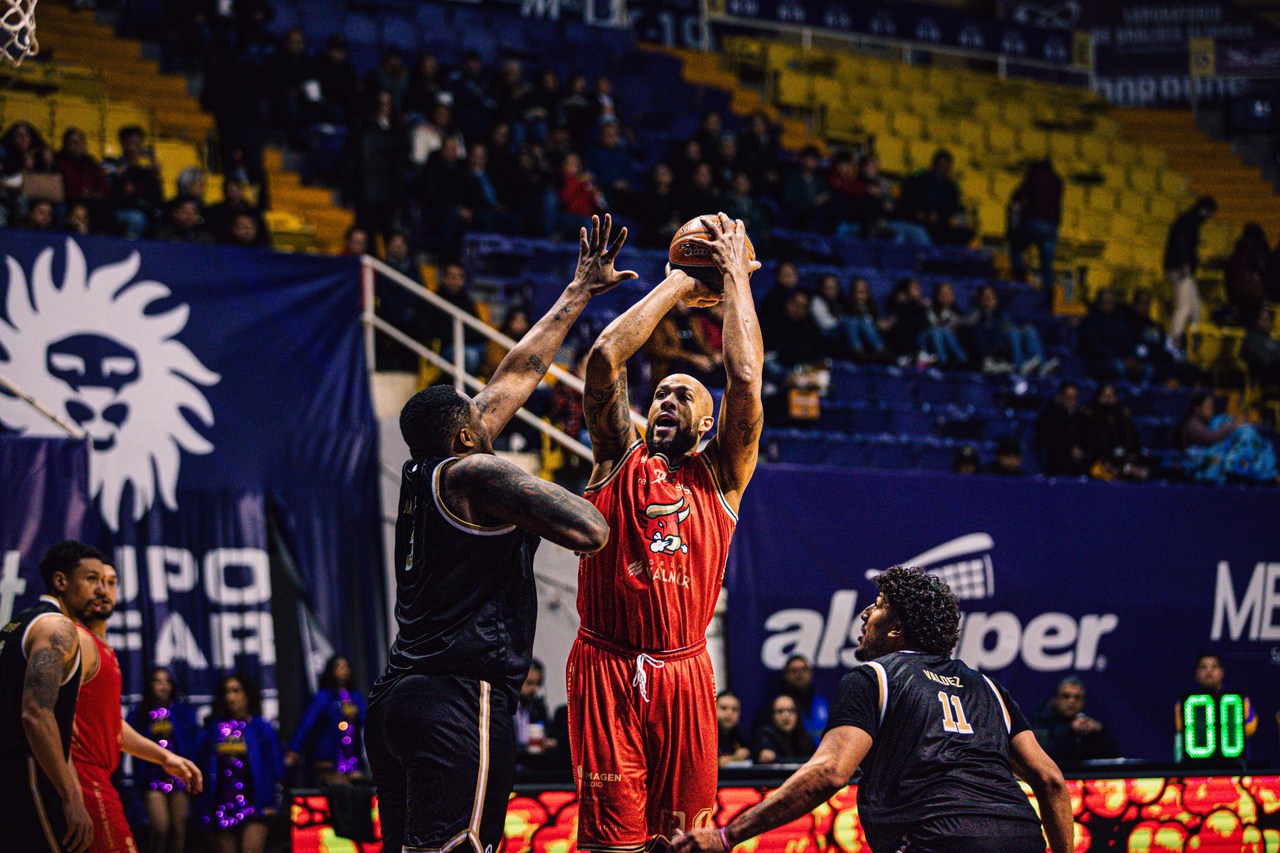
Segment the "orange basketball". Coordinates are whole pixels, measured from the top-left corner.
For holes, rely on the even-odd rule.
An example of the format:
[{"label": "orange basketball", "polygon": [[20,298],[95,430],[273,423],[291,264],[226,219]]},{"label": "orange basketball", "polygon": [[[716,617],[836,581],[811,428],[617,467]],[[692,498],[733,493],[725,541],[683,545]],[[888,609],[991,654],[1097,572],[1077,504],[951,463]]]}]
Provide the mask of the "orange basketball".
[{"label": "orange basketball", "polygon": [[[679,269],[708,286],[711,290],[718,292],[723,290],[723,277],[715,266],[708,249],[693,242],[690,238],[710,240],[713,236],[702,223],[700,216],[685,223],[677,230],[669,247],[669,260],[673,268]],[[755,260],[755,251],[748,235],[746,244],[749,260]]]}]

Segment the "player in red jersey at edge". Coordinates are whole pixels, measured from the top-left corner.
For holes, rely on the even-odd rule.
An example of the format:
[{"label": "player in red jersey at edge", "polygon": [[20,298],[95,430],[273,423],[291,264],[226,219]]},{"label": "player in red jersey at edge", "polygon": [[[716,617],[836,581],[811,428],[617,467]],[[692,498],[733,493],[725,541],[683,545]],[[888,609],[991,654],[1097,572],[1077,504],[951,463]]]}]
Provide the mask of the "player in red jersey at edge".
[{"label": "player in red jersey at edge", "polygon": [[[665,280],[602,331],[586,364],[584,407],[596,463],[585,495],[609,521],[611,539],[600,552],[580,559],[578,605],[581,627],[568,664],[569,734],[580,802],[578,849],[600,853],[639,853],[656,838],[710,825],[717,780],[716,688],[705,636],[718,596],[741,498],[756,465],[763,412],[761,397],[763,346],[748,277],[760,264],[748,258],[744,224],[722,215],[703,217],[712,238],[700,241],[724,276],[724,294],[717,294],[681,271],[670,271]],[[714,424],[712,396],[698,380],[683,374],[668,375],[656,385],[643,443],[638,438],[629,409],[626,364],[677,302],[703,307],[724,299],[723,349],[727,381],[717,435],[700,454],[697,445]]]}]

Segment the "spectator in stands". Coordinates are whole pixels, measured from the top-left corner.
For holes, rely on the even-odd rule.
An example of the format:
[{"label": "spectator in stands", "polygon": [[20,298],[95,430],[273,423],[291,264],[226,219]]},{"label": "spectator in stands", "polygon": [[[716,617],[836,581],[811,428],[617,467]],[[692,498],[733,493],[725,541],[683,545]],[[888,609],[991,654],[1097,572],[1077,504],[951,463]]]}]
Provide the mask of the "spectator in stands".
[{"label": "spectator in stands", "polygon": [[732,133],[726,132],[721,135],[712,163],[716,185],[723,191],[728,190],[732,183],[734,176],[738,173],[737,165],[738,161],[736,136]]},{"label": "spectator in stands", "polygon": [[1199,322],[1202,306],[1195,277],[1199,264],[1200,227],[1218,210],[1216,200],[1209,196],[1201,196],[1194,205],[1175,220],[1169,231],[1164,252],[1163,266],[1174,299],[1169,332],[1174,345],[1185,351],[1185,331],[1188,325]]},{"label": "spectator in stands", "polygon": [[394,229],[404,185],[402,164],[406,155],[407,139],[406,133],[395,110],[391,94],[385,91],[376,93],[370,116],[352,131],[348,139],[344,163],[343,198],[354,209],[356,221],[372,235],[380,236],[385,242]]},{"label": "spectator in stands", "polygon": [[659,323],[653,334],[644,346],[643,351],[650,361],[652,376],[661,377],[676,373],[685,373],[712,387],[724,387],[723,371],[719,370],[721,359],[703,335],[691,309],[681,301]]},{"label": "spectator in stands", "polygon": [[914,362],[922,368],[937,362],[937,355],[927,350],[927,339],[933,331],[929,319],[929,307],[922,294],[919,281],[911,276],[898,281],[888,299],[885,312],[884,336],[890,355],[898,360],[900,366],[906,366]]},{"label": "spectator in stands", "polygon": [[932,240],[927,229],[918,222],[904,220],[896,217],[892,194],[888,182],[881,173],[878,158],[868,152],[860,158],[857,177],[853,186],[849,212],[850,221],[864,238],[891,238],[897,243],[918,246],[932,246]]},{"label": "spectator in stands", "polygon": [[523,118],[532,139],[540,142],[546,139],[550,129],[556,120],[558,107],[561,99],[561,85],[559,77],[554,69],[544,68],[538,72],[535,85],[528,98]]},{"label": "spectator in stands", "polygon": [[118,133],[122,156],[103,165],[112,185],[112,198],[116,207],[116,223],[126,237],[132,239],[144,236],[158,216],[163,202],[161,177],[153,154],[145,143],[145,133],[141,127],[132,125],[121,128]]},{"label": "spectator in stands", "polygon": [[431,155],[440,149],[446,137],[455,137],[460,155],[465,156],[465,144],[461,134],[453,124],[452,108],[442,101],[433,104],[426,113],[427,119],[419,124],[412,130],[410,158],[412,163],[418,167],[422,167],[426,165]]},{"label": "spectator in stands", "polygon": [[343,246],[340,256],[349,257],[358,257],[369,252],[368,239],[368,232],[363,228],[357,225],[352,225],[344,231]]},{"label": "spectator in stands", "polygon": [[524,78],[521,63],[515,59],[506,59],[501,64],[497,74],[491,85],[489,98],[494,103],[494,115],[497,122],[513,124],[520,122],[531,87]]},{"label": "spectator in stands", "polygon": [[535,144],[525,144],[520,147],[512,158],[494,164],[493,177],[497,185],[500,199],[506,207],[521,217],[523,233],[535,236],[546,236],[553,231],[557,210],[557,197],[552,188],[551,174],[543,158],[541,148]]},{"label": "spectator in stands", "polygon": [[963,210],[959,188],[952,176],[954,161],[952,156],[947,150],[939,150],[934,154],[930,170],[911,175],[904,183],[897,211],[907,220],[919,223],[926,228],[934,243],[964,245],[969,243],[973,236],[974,231],[961,223]]},{"label": "spectator in stands", "polygon": [[308,58],[305,35],[300,28],[292,28],[285,33],[278,50],[267,65],[266,81],[268,85],[273,129],[283,134],[290,145],[299,149],[305,145],[305,128],[316,116],[316,103],[320,96],[319,86],[315,83],[312,64]]},{"label": "spectator in stands", "polygon": [[585,166],[593,174],[607,197],[611,206],[624,202],[634,188],[635,174],[631,156],[623,140],[619,126],[615,123],[608,123],[599,127],[595,145],[588,150]]},{"label": "spectator in stands", "polygon": [[993,463],[988,469],[988,473],[1000,476],[1022,476],[1026,473],[1023,469],[1023,448],[1019,439],[1014,436],[1005,436],[998,440]]},{"label": "spectator in stands", "polygon": [[1036,420],[1033,446],[1039,457],[1041,471],[1047,476],[1084,476],[1088,474],[1094,462],[1093,430],[1088,415],[1079,407],[1079,385],[1068,380],[1060,385],[1054,397],[1041,412]]},{"label": "spectator in stands", "polygon": [[639,242],[641,246],[652,248],[666,248],[680,224],[679,200],[674,188],[674,176],[670,166],[664,162],[658,162],[651,170],[645,191],[632,200],[632,212],[639,225]]},{"label": "spectator in stands", "polygon": [[[468,289],[466,272],[462,265],[455,262],[446,262],[441,269],[438,295],[455,307],[472,316],[479,318],[479,311],[475,300]],[[453,319],[450,314],[428,307],[428,339],[441,341],[441,356],[450,361],[454,359]],[[464,368],[469,375],[476,375],[482,363],[488,339],[481,333],[468,327],[464,332]]]},{"label": "spectator in stands", "polygon": [[218,242],[232,242],[231,237],[232,226],[238,217],[245,216],[252,218],[258,236],[252,244],[263,248],[270,244],[269,234],[257,205],[251,200],[249,187],[241,178],[230,176],[223,181],[223,200],[209,207],[204,214],[205,225]]},{"label": "spectator in stands", "polygon": [[758,764],[801,763],[810,757],[814,750],[811,738],[801,723],[795,701],[790,696],[778,695],[769,702],[770,713],[768,721],[757,729],[753,742],[754,762]]},{"label": "spectator in stands", "polygon": [[993,285],[988,284],[978,288],[975,309],[961,324],[967,336],[967,343],[976,362],[986,374],[1007,373],[1015,369],[1027,375],[1039,368],[1045,376],[1059,366],[1056,358],[1043,363],[1043,350],[1038,333],[1033,325],[1018,325],[1000,305],[998,292]]},{"label": "spectator in stands", "polygon": [[522,752],[539,752],[554,748],[556,742],[547,740],[547,727],[550,721],[550,714],[543,691],[545,676],[545,667],[539,659],[533,658],[520,691],[514,716],[514,724],[517,749]]},{"label": "spectator in stands", "polygon": [[961,345],[957,336],[961,321],[956,309],[956,294],[953,284],[943,281],[937,283],[934,288],[928,314],[930,329],[928,336],[928,347],[937,357],[941,367],[962,367],[969,361],[969,357]]},{"label": "spectator in stands", "polygon": [[765,355],[763,372],[767,414],[771,420],[789,412],[789,392],[791,388],[808,388],[807,368],[823,363],[825,352],[820,331],[809,314],[809,294],[797,288],[788,292],[782,305],[782,314],[762,330]]},{"label": "spectator in stands", "polygon": [[746,130],[739,135],[737,144],[739,168],[753,177],[758,189],[766,195],[776,198],[779,187],[779,168],[781,161],[781,149],[767,117],[763,112],[756,112],[748,120]]},{"label": "spectator in stands", "polygon": [[1034,245],[1038,249],[1040,264],[1040,287],[1044,295],[1046,308],[1052,308],[1054,277],[1054,260],[1061,217],[1063,182],[1047,157],[1030,165],[1021,183],[1014,192],[1010,202],[1009,238],[1014,280],[1025,283],[1027,272],[1024,257],[1028,247]]},{"label": "spectator in stands", "polygon": [[747,738],[740,728],[741,712],[741,702],[731,691],[723,691],[717,696],[716,707],[718,727],[718,745],[719,765],[723,767],[731,763],[747,761],[751,758],[751,750],[747,743]]},{"label": "spectator in stands", "polygon": [[263,164],[263,151],[269,130],[270,90],[265,79],[264,59],[245,49],[217,51],[211,60],[200,97],[203,108],[213,114],[217,127],[219,163],[224,174],[239,174],[258,187],[265,204],[267,189]]},{"label": "spectator in stands", "polygon": [[1270,250],[1265,233],[1258,223],[1248,223],[1244,227],[1227,264],[1224,279],[1225,288],[1228,299],[1235,311],[1237,321],[1248,328],[1266,301],[1266,279]]},{"label": "spectator in stands", "polygon": [[445,87],[453,96],[454,115],[458,125],[468,143],[483,138],[493,117],[494,104],[488,95],[482,58],[475,50],[466,50],[463,55],[461,65],[446,77]]},{"label": "spectator in stands", "polygon": [[506,208],[502,203],[495,185],[488,172],[488,149],[484,144],[476,143],[470,147],[465,161],[469,179],[469,188],[467,206],[472,212],[471,227],[476,230],[506,234],[518,233],[523,225],[522,217]]},{"label": "spectator in stands", "polygon": [[790,261],[780,261],[774,272],[774,285],[760,301],[757,312],[760,321],[762,333],[766,340],[770,337],[771,331],[770,327],[780,322],[784,314],[786,303],[791,294],[799,289],[799,273],[796,264]]},{"label": "spectator in stands", "polygon": [[1080,328],[1080,352],[1091,375],[1099,379],[1130,379],[1134,381],[1149,381],[1154,373],[1151,366],[1140,359],[1135,341],[1127,319],[1117,308],[1115,292],[1108,288],[1103,288],[1097,294],[1094,302]]},{"label": "spectator in stands", "polygon": [[1193,364],[1175,359],[1171,345],[1163,326],[1152,317],[1154,299],[1150,289],[1140,288],[1135,290],[1131,304],[1123,307],[1123,312],[1129,324],[1132,337],[1136,343],[1135,357],[1149,367],[1153,381],[1164,381],[1171,378],[1186,383],[1193,383],[1200,380],[1203,372]]},{"label": "spectator in stands", "polygon": [[[420,121],[430,116],[432,112],[441,101],[441,96],[444,92],[442,75],[438,58],[433,53],[422,53],[410,77],[410,82],[405,97],[405,114],[413,116],[415,121]],[[451,100],[451,96],[446,95],[447,99]]]},{"label": "spectator in stands", "polygon": [[673,153],[669,161],[678,184],[685,185],[691,180],[694,170],[706,160],[702,147],[696,138],[690,138],[682,143]]},{"label": "spectator in stands", "polygon": [[67,233],[82,236],[90,234],[93,229],[93,219],[88,205],[84,202],[76,202],[69,206],[64,218],[63,227]]},{"label": "spectator in stands", "polygon": [[[439,328],[431,326],[428,317],[436,312],[422,299],[396,282],[380,280],[376,288],[376,315],[416,341],[427,343],[439,332]],[[378,371],[418,373],[420,356],[386,335],[377,335],[375,339],[375,364]],[[413,260],[407,235],[401,231],[395,231],[387,242],[384,261],[419,287],[423,285],[418,265]]]},{"label": "spectator in stands", "polygon": [[584,74],[573,74],[569,78],[562,98],[558,106],[558,120],[561,126],[567,130],[575,150],[584,150],[589,143],[595,120],[595,111],[588,90],[587,80]]},{"label": "spectator in stands", "polygon": [[594,215],[603,215],[607,209],[606,199],[594,180],[594,176],[584,168],[581,158],[575,153],[571,152],[565,155],[561,163],[560,174],[559,197],[561,208],[564,214],[557,229],[567,235],[575,232],[585,220]]},{"label": "spectator in stands", "polygon": [[304,712],[298,727],[285,752],[284,763],[288,768],[304,761],[309,783],[327,786],[348,784],[363,775],[361,769],[363,746],[362,734],[366,709],[366,698],[354,688],[350,663],[345,655],[335,654],[327,660],[318,680],[318,688]]},{"label": "spectator in stands", "polygon": [[878,309],[866,279],[859,277],[854,280],[851,286],[847,307],[847,316],[856,339],[853,354],[854,359],[862,362],[883,360],[885,353],[885,347],[881,332],[881,322]]},{"label": "spectator in stands", "polygon": [[782,193],[783,206],[789,226],[802,229],[830,231],[820,212],[830,200],[832,194],[819,173],[821,153],[815,146],[808,146],[801,151],[797,165],[790,171],[784,182]]},{"label": "spectator in stands", "polygon": [[712,108],[704,110],[700,116],[699,127],[693,138],[697,141],[704,158],[709,161],[716,159],[720,139],[724,132],[723,117],[719,110]]},{"label": "spectator in stands", "polygon": [[1113,734],[1105,725],[1084,713],[1086,696],[1085,687],[1079,678],[1070,676],[1060,680],[1055,694],[1031,720],[1032,730],[1046,753],[1059,764],[1070,764],[1084,761],[1119,757],[1119,750]]},{"label": "spectator in stands", "polygon": [[263,853],[267,839],[269,823],[279,809],[279,783],[283,776],[283,764],[279,741],[274,728],[261,715],[261,700],[256,686],[245,676],[227,675],[219,682],[211,713],[199,738],[196,759],[207,781],[200,799],[200,819],[215,849],[240,853]]},{"label": "spectator in stands", "polygon": [[364,88],[366,96],[386,93],[391,96],[392,108],[397,115],[403,113],[410,82],[410,76],[405,66],[402,52],[394,46],[388,46],[383,49],[378,65],[367,75]]},{"label": "spectator in stands", "polygon": [[852,153],[846,150],[840,150],[831,159],[827,179],[831,195],[828,207],[829,214],[843,224],[854,220],[853,204],[856,191],[859,187],[858,174]]},{"label": "spectator in stands", "polygon": [[695,217],[717,213],[721,209],[722,199],[715,185],[713,170],[709,163],[703,162],[696,166],[684,191],[679,196],[680,219],[685,222]]},{"label": "spectator in stands", "polygon": [[156,238],[165,241],[191,243],[212,243],[212,237],[204,227],[197,202],[190,198],[177,198],[169,207],[166,218],[157,231]]},{"label": "spectator in stands", "polygon": [[473,212],[468,206],[471,184],[467,168],[461,157],[458,141],[452,136],[445,138],[440,149],[431,155],[421,176],[417,197],[424,214],[428,242],[442,259],[451,260],[461,257],[461,239],[472,219]]},{"label": "spectator in stands", "polygon": [[1084,411],[1089,427],[1090,442],[1089,453],[1095,461],[1089,474],[1097,479],[1138,481],[1148,479],[1149,466],[1143,456],[1143,451],[1128,409],[1122,404],[1115,383],[1105,382],[1099,385],[1091,401],[1085,406]]},{"label": "spectator in stands", "polygon": [[256,248],[261,247],[263,235],[259,231],[258,220],[252,215],[245,212],[234,214],[230,228],[224,239],[218,241],[226,244],[248,248]]},{"label": "spectator in stands", "polygon": [[779,695],[788,696],[795,701],[801,725],[815,743],[819,740],[826,727],[830,711],[829,703],[824,697],[816,695],[813,684],[812,664],[804,655],[794,654],[787,659],[782,672]]},{"label": "spectator in stands", "polygon": [[1274,314],[1270,308],[1263,307],[1259,312],[1253,324],[1246,333],[1242,348],[1242,356],[1249,370],[1250,378],[1253,382],[1265,385],[1280,385],[1280,341],[1273,336]]},{"label": "spectator in stands", "polygon": [[53,203],[47,199],[36,199],[29,203],[28,211],[23,221],[23,227],[29,230],[44,231],[53,231],[57,225]]},{"label": "spectator in stands", "polygon": [[2,173],[7,178],[27,172],[53,172],[57,170],[54,154],[34,125],[27,121],[21,120],[11,125],[0,140],[0,146]]},{"label": "spectator in stands", "polygon": [[[521,340],[531,327],[531,323],[527,310],[523,305],[517,303],[508,307],[498,330],[509,338],[515,341]],[[486,354],[482,371],[482,375],[487,378],[493,375],[508,352],[507,348],[496,341],[490,340],[487,344]]]},{"label": "spectator in stands", "polygon": [[351,123],[360,114],[359,101],[359,86],[357,74],[349,60],[348,41],[342,34],[334,34],[327,40],[324,53],[316,58],[313,69],[313,77],[319,89],[319,118],[323,121],[344,125]]},{"label": "spectator in stands", "polygon": [[611,80],[608,76],[601,74],[594,79],[590,97],[594,111],[595,122],[597,126],[609,123],[615,123],[622,124],[622,119],[613,95],[613,85]]},{"label": "spectator in stands", "polygon": [[100,163],[87,152],[85,133],[77,128],[69,128],[63,133],[63,148],[54,158],[63,179],[64,200],[68,204],[86,200],[101,211],[106,203],[110,188]]},{"label": "spectator in stands", "polygon": [[952,456],[951,471],[958,474],[975,474],[979,472],[980,464],[980,459],[977,449],[971,445],[964,445],[957,448]]},{"label": "spectator in stands", "polygon": [[745,171],[736,171],[729,184],[729,192],[722,200],[722,210],[734,220],[742,220],[758,252],[768,245],[771,235],[771,221],[768,211],[757,200],[752,191],[752,180]]},{"label": "spectator in stands", "polygon": [[170,205],[179,200],[188,199],[196,202],[201,216],[205,214],[204,200],[207,186],[206,174],[203,169],[196,167],[191,167],[182,170],[179,174],[176,184],[176,193],[174,199],[170,200]]},{"label": "spectator in stands", "polygon": [[809,307],[811,316],[821,333],[826,350],[833,358],[848,359],[853,357],[859,337],[858,322],[845,315],[845,301],[837,275],[829,273],[822,276],[817,292],[811,297]]},{"label": "spectator in stands", "polygon": [[1246,482],[1271,483],[1277,479],[1277,470],[1275,448],[1253,425],[1244,423],[1237,417],[1225,414],[1215,414],[1215,396],[1206,392],[1198,392],[1192,396],[1186,413],[1175,429],[1175,443],[1184,453],[1182,467],[1185,475],[1197,481],[1222,484],[1229,478]]},{"label": "spectator in stands", "polygon": [[[1224,693],[1225,670],[1221,656],[1212,652],[1200,654],[1196,661],[1195,676],[1196,688],[1184,692],[1175,706],[1175,727],[1180,736],[1183,731],[1184,725],[1183,703],[1191,696],[1207,694],[1217,699]],[[1256,734],[1258,723],[1255,709],[1248,696],[1243,696],[1244,712],[1244,736],[1249,739]],[[1175,757],[1179,762],[1185,759],[1181,749],[1181,737],[1175,750]],[[1239,766],[1239,760],[1224,762],[1230,765]]]}]

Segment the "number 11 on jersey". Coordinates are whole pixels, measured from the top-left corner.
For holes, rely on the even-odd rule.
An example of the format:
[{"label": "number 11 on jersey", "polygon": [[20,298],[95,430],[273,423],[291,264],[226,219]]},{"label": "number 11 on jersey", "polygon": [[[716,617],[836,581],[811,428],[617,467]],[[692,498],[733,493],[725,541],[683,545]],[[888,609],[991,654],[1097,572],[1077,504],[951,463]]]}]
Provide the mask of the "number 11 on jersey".
[{"label": "number 11 on jersey", "polygon": [[[938,691],[938,699],[942,705],[943,717],[943,727],[946,732],[969,735],[974,733],[972,726],[967,722],[959,696],[949,694],[944,691]],[[954,717],[951,711],[954,707]]]}]

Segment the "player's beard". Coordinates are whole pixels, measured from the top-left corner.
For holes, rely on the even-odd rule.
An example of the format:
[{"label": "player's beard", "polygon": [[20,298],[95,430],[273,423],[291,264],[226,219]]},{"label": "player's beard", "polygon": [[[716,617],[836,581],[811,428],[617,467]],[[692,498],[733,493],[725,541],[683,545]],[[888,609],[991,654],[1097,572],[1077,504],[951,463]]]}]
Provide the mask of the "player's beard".
[{"label": "player's beard", "polygon": [[94,599],[85,609],[83,613],[78,615],[78,620],[93,632],[98,633],[97,628],[108,621],[114,610],[114,604],[100,599]]},{"label": "player's beard", "polygon": [[650,456],[661,454],[667,458],[672,464],[677,464],[698,445],[698,435],[691,427],[679,426],[672,433],[669,439],[661,440],[657,439],[654,435],[655,430],[651,427],[646,433],[645,442]]}]

